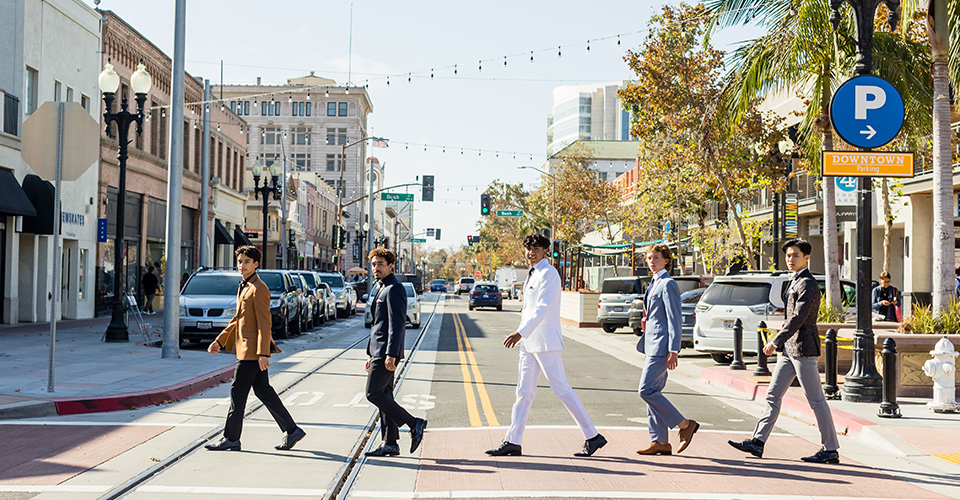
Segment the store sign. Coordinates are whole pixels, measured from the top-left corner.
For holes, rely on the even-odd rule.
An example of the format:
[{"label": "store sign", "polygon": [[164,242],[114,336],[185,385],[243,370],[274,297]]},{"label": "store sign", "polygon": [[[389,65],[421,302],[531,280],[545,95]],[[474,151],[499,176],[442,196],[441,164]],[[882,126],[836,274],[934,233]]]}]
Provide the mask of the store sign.
[{"label": "store sign", "polygon": [[856,205],[837,205],[836,208],[836,216],[838,222],[855,222],[857,219],[857,209]]},{"label": "store sign", "polygon": [[107,242],[108,222],[108,218],[98,218],[97,237],[97,242],[102,243]]},{"label": "store sign", "polygon": [[788,238],[794,238],[798,237],[798,223],[799,201],[799,195],[795,192],[784,193],[784,222],[785,236]]},{"label": "store sign", "polygon": [[913,153],[905,152],[891,152],[823,151],[822,156],[822,172],[824,176],[865,176],[888,177],[913,177],[914,173],[913,158]]}]

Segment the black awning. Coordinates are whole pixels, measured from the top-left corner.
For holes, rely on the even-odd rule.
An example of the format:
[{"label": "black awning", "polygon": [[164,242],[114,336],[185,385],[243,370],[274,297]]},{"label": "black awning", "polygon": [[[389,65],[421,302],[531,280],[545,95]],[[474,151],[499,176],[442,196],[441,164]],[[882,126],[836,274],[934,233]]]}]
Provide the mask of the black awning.
[{"label": "black awning", "polygon": [[214,243],[215,245],[226,244],[231,245],[234,243],[234,239],[230,235],[228,231],[219,221],[215,219],[215,228]]},{"label": "black awning", "polygon": [[233,239],[235,247],[246,246],[253,246],[253,244],[244,232],[240,230],[239,226],[234,228],[234,232]]},{"label": "black awning", "polygon": [[0,214],[35,217],[38,214],[35,208],[17,180],[12,171],[0,168]]},{"label": "black awning", "polygon": [[23,180],[23,189],[38,213],[35,217],[24,216],[22,226],[22,232],[43,235],[52,235],[54,231],[54,208],[55,188],[52,183],[32,174],[28,174]]}]

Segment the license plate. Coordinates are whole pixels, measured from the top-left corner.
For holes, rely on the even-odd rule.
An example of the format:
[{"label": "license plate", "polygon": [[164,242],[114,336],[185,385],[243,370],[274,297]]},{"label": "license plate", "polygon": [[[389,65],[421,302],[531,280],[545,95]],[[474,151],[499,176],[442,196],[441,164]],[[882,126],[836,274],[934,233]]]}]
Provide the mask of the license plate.
[{"label": "license plate", "polygon": [[623,311],[623,307],[621,306],[615,306],[617,307],[613,307],[613,311],[616,312],[621,312]]},{"label": "license plate", "polygon": [[208,321],[205,321],[201,322],[197,322],[197,328],[201,330],[208,330],[212,329],[212,322]]},{"label": "license plate", "polygon": [[735,325],[735,320],[723,320],[723,327],[727,329],[733,329]]}]

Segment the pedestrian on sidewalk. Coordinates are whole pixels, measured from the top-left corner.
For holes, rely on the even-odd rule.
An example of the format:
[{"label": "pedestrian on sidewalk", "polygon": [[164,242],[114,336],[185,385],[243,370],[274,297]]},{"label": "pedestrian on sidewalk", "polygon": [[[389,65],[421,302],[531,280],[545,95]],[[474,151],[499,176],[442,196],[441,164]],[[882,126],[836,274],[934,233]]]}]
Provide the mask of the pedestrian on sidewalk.
[{"label": "pedestrian on sidewalk", "polygon": [[541,234],[530,234],[523,239],[526,258],[531,266],[524,288],[520,325],[517,330],[506,337],[502,343],[507,349],[519,345],[519,372],[515,402],[512,408],[511,424],[501,445],[485,452],[493,456],[522,455],[521,442],[541,373],[545,375],[552,391],[562,402],[576,422],[585,439],[582,450],[573,454],[579,457],[589,457],[608,442],[598,432],[579,398],[567,381],[561,355],[564,348],[560,323],[560,306],[561,284],[558,272],[546,259],[550,246],[550,240]]},{"label": "pedestrian on sidewalk", "polygon": [[901,316],[897,314],[901,303],[901,298],[899,290],[895,287],[891,286],[891,276],[889,272],[883,271],[879,276],[879,285],[872,290],[872,296],[871,301],[875,320],[897,322],[901,321]]},{"label": "pedestrian on sidewalk", "polygon": [[154,266],[149,266],[146,273],[141,277],[141,286],[146,297],[143,309],[144,313],[149,314],[154,314],[153,301],[159,286],[159,282],[158,278],[154,273]]},{"label": "pedestrian on sidewalk", "polygon": [[780,353],[767,393],[765,409],[752,437],[741,442],[727,441],[731,446],[760,458],[780,412],[782,398],[794,380],[798,378],[807,400],[816,417],[821,436],[821,449],[811,456],[800,458],[806,462],[839,464],[837,435],[830,408],[825,399],[817,364],[820,353],[820,340],[817,328],[817,320],[821,296],[817,281],[807,267],[812,249],[810,243],[801,239],[790,239],[782,247],[788,269],[795,272],[787,288],[785,320],[780,330],[762,350],[769,357],[776,351]]},{"label": "pedestrian on sidewalk", "polygon": [[679,286],[669,273],[672,267],[672,253],[667,245],[661,243],[648,246],[646,253],[646,260],[652,279],[644,295],[645,326],[642,338],[638,341],[637,350],[645,355],[645,363],[639,386],[639,394],[647,406],[648,426],[651,441],[649,447],[636,451],[642,455],[669,455],[673,452],[669,439],[669,428],[679,427],[680,443],[676,453],[680,453],[686,449],[700,426],[696,421],[685,418],[662,393],[668,378],[667,372],[678,367],[678,355],[681,348],[682,326],[681,301]]},{"label": "pedestrian on sidewalk", "polygon": [[268,372],[270,354],[280,352],[272,338],[272,318],[270,310],[270,289],[256,274],[261,258],[260,250],[253,246],[242,246],[235,251],[238,269],[243,278],[239,285],[237,299],[237,312],[228,325],[208,347],[208,352],[217,354],[221,348],[235,351],[238,359],[230,392],[230,403],[223,438],[218,444],[205,445],[208,450],[216,451],[241,450],[240,439],[247,398],[251,389],[269,411],[281,429],[285,433],[280,444],[274,449],[289,450],[306,434],[295,422],[270,384]]},{"label": "pedestrian on sidewalk", "polygon": [[421,443],[427,423],[425,419],[414,417],[396,402],[393,395],[396,365],[404,356],[407,301],[406,290],[394,274],[396,259],[394,252],[385,248],[376,248],[371,251],[368,257],[375,277],[379,280],[375,295],[368,301],[368,307],[372,307],[372,326],[367,348],[368,359],[364,365],[367,372],[366,399],[379,409],[380,415],[382,444],[377,448],[365,453],[366,456],[399,456],[399,425],[410,427],[411,439],[410,453],[414,453]]}]

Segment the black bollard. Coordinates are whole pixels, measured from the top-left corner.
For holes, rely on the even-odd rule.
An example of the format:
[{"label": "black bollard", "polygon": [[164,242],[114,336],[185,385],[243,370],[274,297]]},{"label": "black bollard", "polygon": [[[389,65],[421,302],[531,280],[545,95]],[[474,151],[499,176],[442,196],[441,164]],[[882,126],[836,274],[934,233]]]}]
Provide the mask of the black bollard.
[{"label": "black bollard", "polygon": [[897,368],[896,364],[898,354],[896,350],[896,343],[893,338],[887,337],[883,344],[882,357],[883,363],[882,386],[882,400],[878,417],[889,418],[900,418],[901,415],[897,401],[897,382],[896,378]]},{"label": "black bollard", "polygon": [[733,370],[745,370],[745,365],[743,361],[743,327],[741,319],[736,319],[733,331],[733,342],[734,346],[733,359],[728,367]]},{"label": "black bollard", "polygon": [[771,372],[768,368],[768,360],[767,355],[763,352],[766,342],[764,339],[764,332],[767,328],[766,322],[762,321],[758,323],[757,340],[758,367],[754,370],[753,375],[758,376],[770,376]]},{"label": "black bollard", "polygon": [[837,400],[841,399],[841,394],[837,382],[837,331],[832,328],[827,330],[824,343],[825,351],[825,380],[824,391],[826,399],[831,400]]}]

